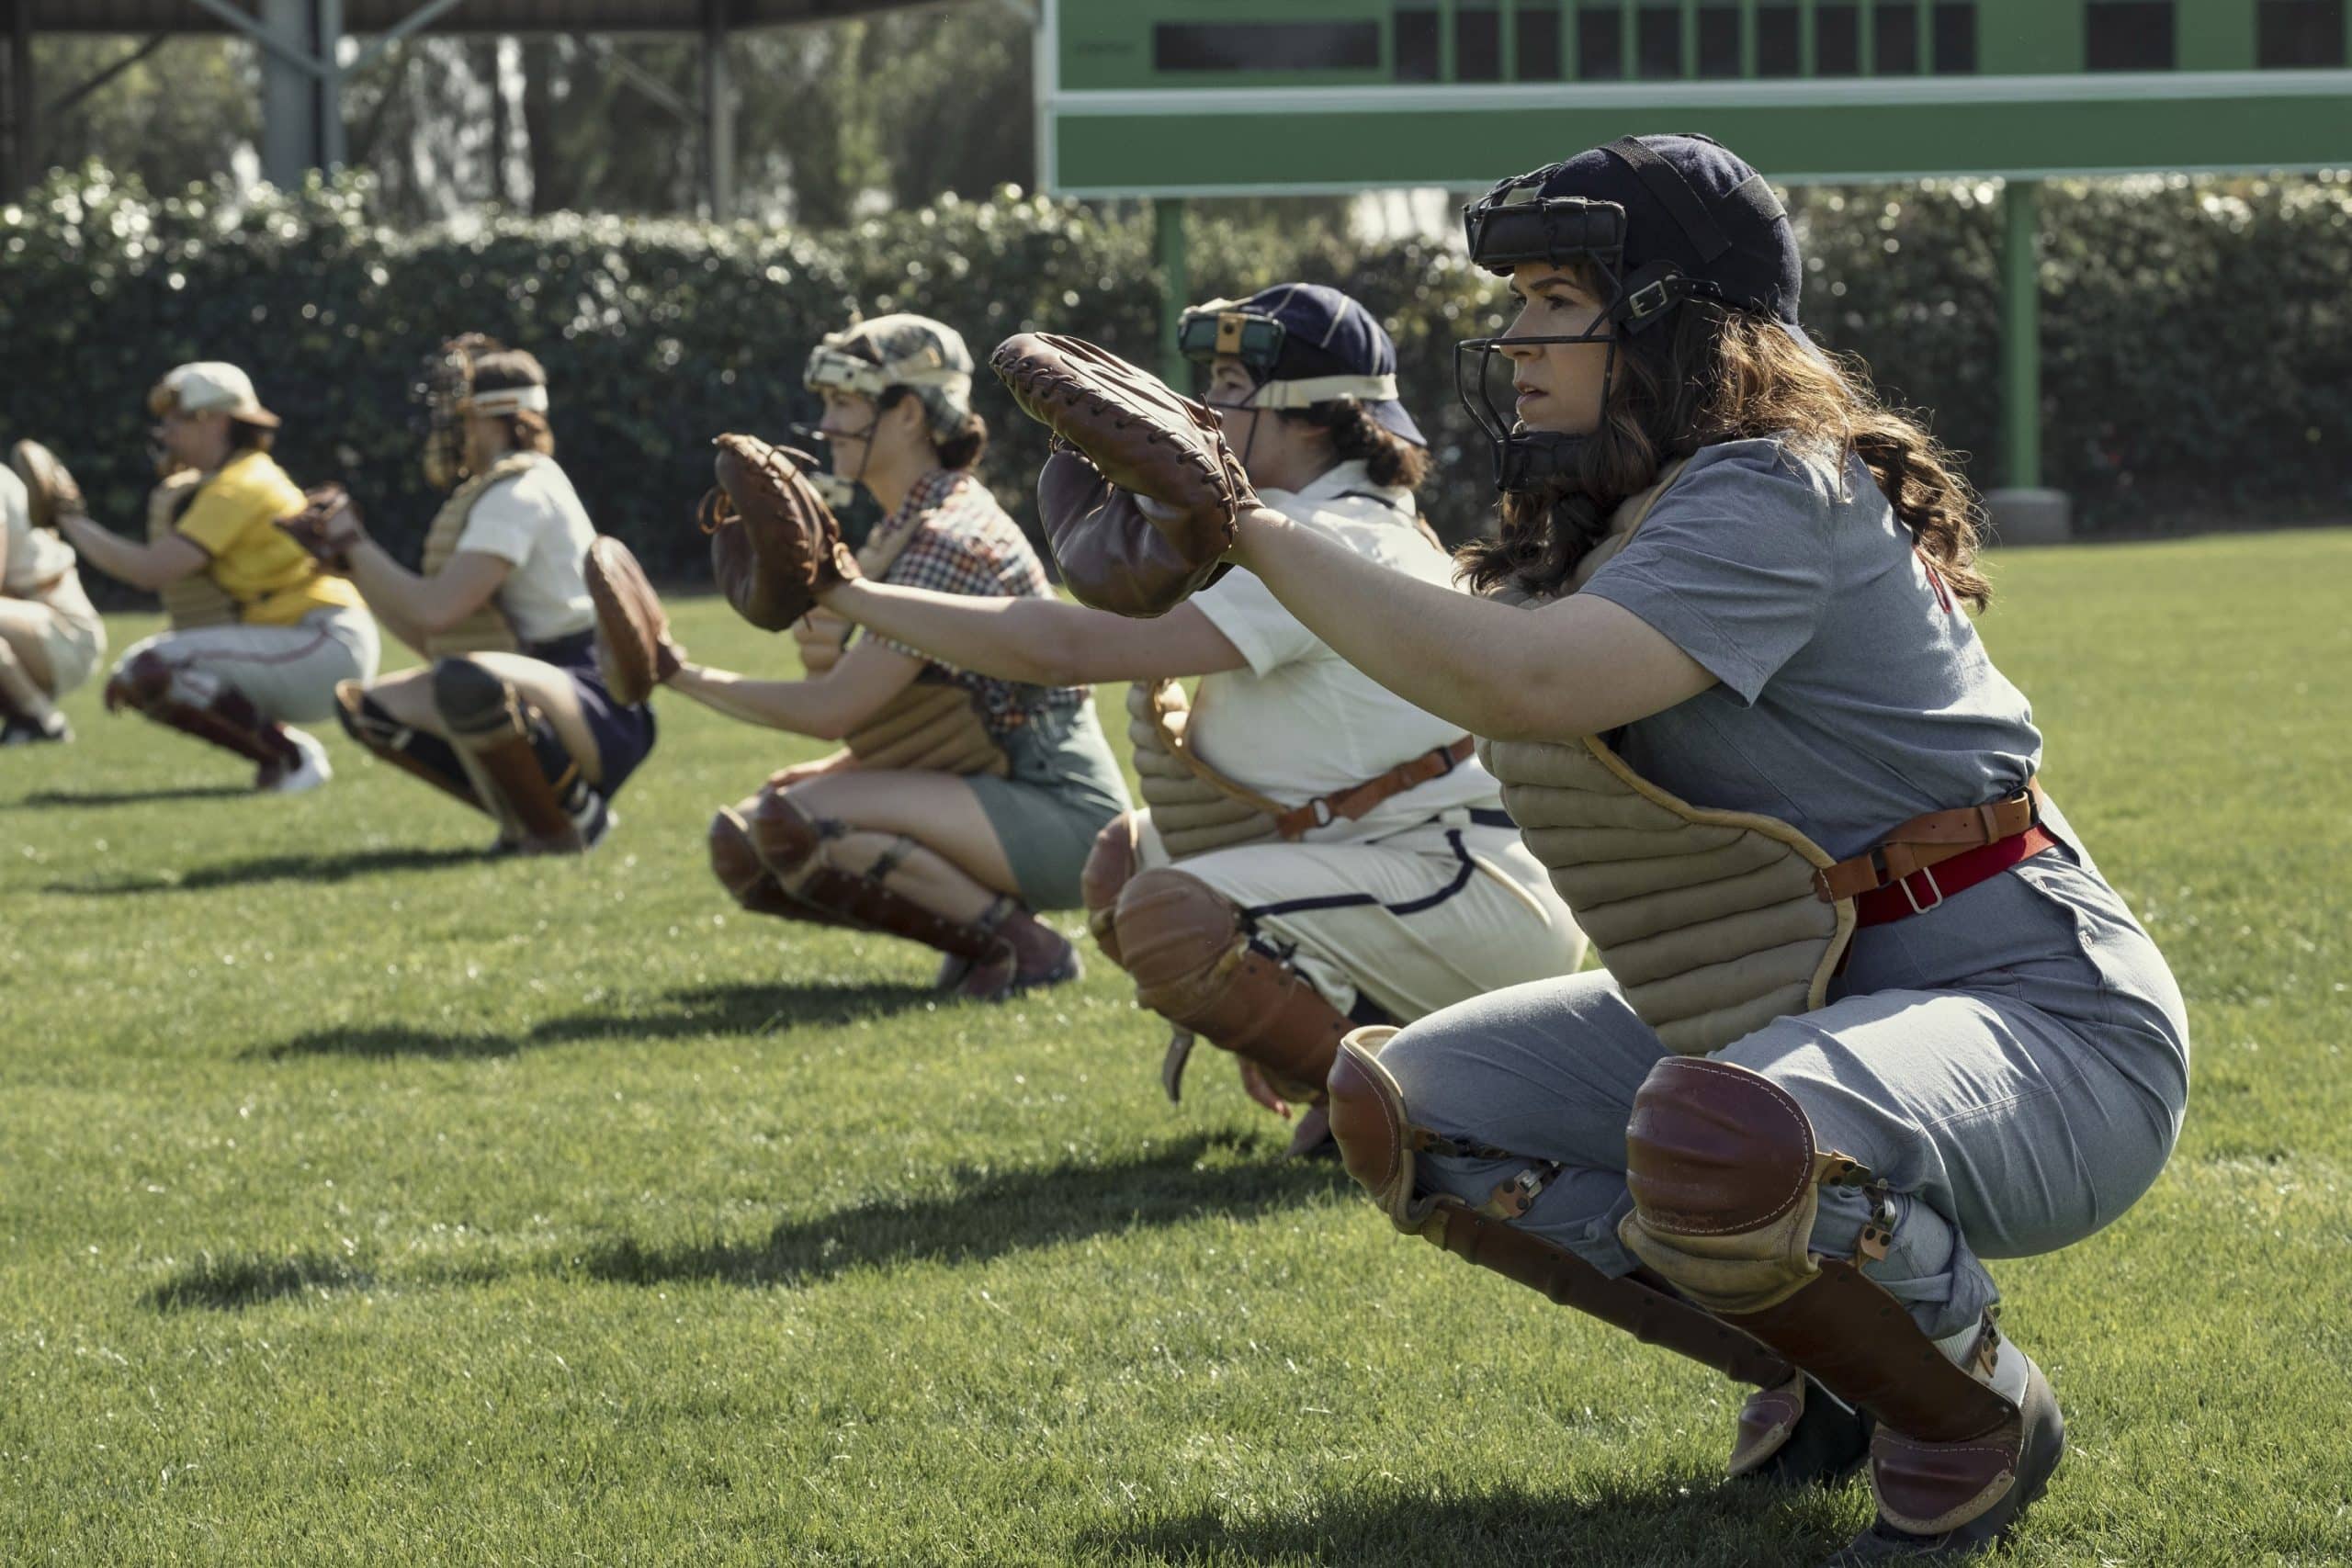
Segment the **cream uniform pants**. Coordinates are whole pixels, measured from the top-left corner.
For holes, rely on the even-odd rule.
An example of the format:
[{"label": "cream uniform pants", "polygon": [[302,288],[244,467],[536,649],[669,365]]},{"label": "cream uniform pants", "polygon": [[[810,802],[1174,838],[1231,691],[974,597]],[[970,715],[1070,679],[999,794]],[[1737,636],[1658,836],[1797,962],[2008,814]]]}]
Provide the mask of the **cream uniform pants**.
[{"label": "cream uniform pants", "polygon": [[1500,987],[1573,974],[1583,961],[1586,940],[1507,817],[1498,810],[1454,809],[1376,839],[1304,843],[1271,842],[1218,850],[1171,863],[1146,810],[1136,813],[1139,869],[1173,864],[1238,904],[1250,921],[1255,943],[1289,962],[1339,1010],[1353,1014],[1362,997],[1401,1024]]}]

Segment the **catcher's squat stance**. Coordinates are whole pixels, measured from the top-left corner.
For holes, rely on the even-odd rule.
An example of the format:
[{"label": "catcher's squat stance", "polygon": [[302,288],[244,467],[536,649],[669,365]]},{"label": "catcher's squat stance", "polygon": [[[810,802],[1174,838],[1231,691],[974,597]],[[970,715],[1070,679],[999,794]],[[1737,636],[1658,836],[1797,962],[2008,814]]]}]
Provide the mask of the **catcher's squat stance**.
[{"label": "catcher's squat stance", "polygon": [[335,692],[346,732],[374,753],[497,821],[496,852],[576,853],[595,847],[615,819],[607,803],[655,743],[650,707],[616,701],[595,662],[595,616],[584,574],[594,527],[573,487],[555,460],[547,374],[534,355],[470,334],[446,344],[427,367],[424,389],[432,420],[424,463],[430,482],[450,494],[426,533],[421,572],[409,571],[367,536],[356,509],[339,494],[321,499],[290,526],[297,536],[355,585],[394,634],[429,660],[425,668]]},{"label": "catcher's squat stance", "polygon": [[323,747],[289,723],[321,721],[334,713],[336,683],[373,676],[380,655],[378,626],[349,585],[325,573],[275,525],[305,504],[305,497],[269,453],[281,420],[260,404],[249,377],[234,366],[208,361],[175,367],[150,394],[161,483],[150,496],[146,543],[133,543],[90,521],[70,479],[55,500],[58,529],[89,565],[162,597],[170,629],[132,645],[117,666],[104,694],[110,711],[129,705],[157,721],[254,761],[257,790],[288,794],[314,787],[331,776]]},{"label": "catcher's squat stance", "polygon": [[74,550],[53,530],[62,502],[80,511],[78,489],[56,459],[34,442],[17,442],[8,468],[0,468],[0,746],[69,741],[73,732],[53,701],[89,679],[106,649],[103,624],[80,584]]},{"label": "catcher's squat stance", "polygon": [[1345,1043],[1329,1081],[1333,1130],[1351,1168],[1399,1226],[1750,1383],[1734,1471],[1825,1479],[1868,1457],[1879,1516],[1842,1561],[1964,1553],[2002,1536],[2045,1485],[2062,1450],[2060,1413],[2041,1372],[1995,1325],[1985,1258],[2048,1252],[2096,1232],[2135,1201],[2168,1158],[2186,1104],[2187,1035],[2180,998],[2162,958],[2033,781],[2041,744],[2023,696],[1993,667],[1962,607],[1984,603],[1970,493],[1928,436],[1806,344],[1795,324],[1802,266],[1786,216],[1761,176],[1703,137],[1630,138],[1503,183],[1466,213],[1472,257],[1509,281],[1520,312],[1506,336],[1465,344],[1464,396],[1492,438],[1504,497],[1500,538],[1467,557],[1476,598],[1399,580],[1237,491],[1224,513],[1193,502],[1215,457],[1093,351],[1057,339],[1014,338],[995,361],[1025,406],[1091,451],[1135,447],[1102,413],[1165,424],[1204,467],[1130,467],[1123,481],[1161,500],[1161,531],[1108,542],[1176,593],[1229,551],[1335,649],[1389,688],[1477,733],[1510,808],[1611,968],[1524,986]]},{"label": "catcher's squat stance", "polygon": [[821,428],[835,476],[865,487],[886,513],[854,558],[805,469],[816,461],[744,436],[723,436],[705,525],[712,528],[716,574],[739,612],[766,630],[795,626],[808,679],[766,682],[685,663],[668,682],[673,689],[738,719],[847,743],[830,758],[779,773],[761,793],[714,818],[709,843],[714,873],[744,908],[789,919],[859,925],[910,938],[945,953],[940,983],[983,999],[1076,977],[1080,965],[1072,945],[1030,912],[1079,904],[1081,869],[1094,835],[1129,802],[1084,686],[991,679],[872,635],[843,647],[846,623],[811,611],[820,584],[859,572],[998,605],[1047,599],[1051,593],[1037,555],[972,471],[986,443],[985,424],[969,410],[970,358],[958,333],[926,318],[893,314],[827,338],[811,355],[806,379],[825,401]]},{"label": "catcher's squat stance", "polygon": [[[1570,918],[1502,812],[1498,788],[1457,727],[1408,705],[1344,662],[1247,572],[1234,571],[1161,616],[1137,619],[1044,598],[985,603],[874,581],[848,581],[824,595],[829,610],[967,669],[1047,684],[1130,680],[1131,726],[1148,809],[1114,819],[1096,840],[1084,881],[1090,924],[1103,952],[1136,978],[1138,998],[1177,1028],[1166,1077],[1171,1094],[1194,1032],[1238,1055],[1252,1098],[1287,1114],[1283,1096],[1312,1102],[1293,1147],[1323,1140],[1322,1084],[1341,1036],[1357,1023],[1407,1021],[1500,986],[1577,968],[1583,945]],[[1364,558],[1433,585],[1451,581],[1450,561],[1421,528],[1412,494],[1426,468],[1425,441],[1396,395],[1394,345],[1361,305],[1329,287],[1287,284],[1185,312],[1180,341],[1201,366],[1227,440],[1265,502]],[[1061,455],[1044,482],[1048,497],[1072,479],[1083,460]],[[1178,678],[1203,677],[1189,707]]]}]

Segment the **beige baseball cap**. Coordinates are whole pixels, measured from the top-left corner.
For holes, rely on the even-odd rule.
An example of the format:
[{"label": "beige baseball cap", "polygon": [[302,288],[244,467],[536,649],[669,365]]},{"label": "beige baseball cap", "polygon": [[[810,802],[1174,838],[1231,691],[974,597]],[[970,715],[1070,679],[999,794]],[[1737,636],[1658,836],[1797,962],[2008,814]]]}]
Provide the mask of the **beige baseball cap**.
[{"label": "beige baseball cap", "polygon": [[175,409],[187,412],[223,412],[241,421],[268,428],[279,427],[280,418],[261,405],[251,378],[238,367],[223,362],[195,362],[174,367],[150,393],[150,411],[159,417]]}]

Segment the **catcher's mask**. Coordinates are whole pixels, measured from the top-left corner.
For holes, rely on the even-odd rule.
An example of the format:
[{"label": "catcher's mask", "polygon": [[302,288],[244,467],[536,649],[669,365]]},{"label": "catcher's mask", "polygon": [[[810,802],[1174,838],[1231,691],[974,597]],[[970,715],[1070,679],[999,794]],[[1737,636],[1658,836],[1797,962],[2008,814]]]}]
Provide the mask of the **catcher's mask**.
[{"label": "catcher's mask", "polygon": [[507,345],[484,334],[469,333],[446,341],[428,357],[413,392],[424,404],[427,419],[422,463],[428,482],[440,491],[452,490],[468,477],[465,423],[469,416],[496,416],[527,412],[545,414],[550,407],[548,389],[540,384],[477,390],[474,385],[475,364],[484,355],[504,352]]},{"label": "catcher's mask", "polygon": [[1803,343],[1796,315],[1802,267],[1784,209],[1763,177],[1712,140],[1692,134],[1625,138],[1498,185],[1463,211],[1472,262],[1503,277],[1526,262],[1590,272],[1601,308],[1588,329],[1578,333],[1475,338],[1456,343],[1456,395],[1490,443],[1498,491],[1525,491],[1576,470],[1586,434],[1527,429],[1515,416],[1506,348],[1581,344],[1604,344],[1600,415],[1607,419],[1618,355],[1628,341],[1668,321],[1679,304],[1697,298],[1770,315]]},{"label": "catcher's mask", "polygon": [[[1210,406],[1248,411],[1294,412],[1340,400],[1359,400],[1382,426],[1416,446],[1426,446],[1426,438],[1397,400],[1395,346],[1385,330],[1358,301],[1328,286],[1285,283],[1264,289],[1244,300],[1217,299],[1186,309],[1179,319],[1178,347],[1187,359],[1204,367],[1224,357],[1237,358],[1254,384],[1251,394],[1238,403],[1211,402]],[[1255,425],[1240,457],[1246,468]]]},{"label": "catcher's mask", "polygon": [[873,439],[887,395],[896,389],[920,400],[933,436],[944,441],[969,413],[972,363],[962,339],[952,328],[928,318],[899,312],[871,319],[825,336],[810,352],[802,380],[808,391],[865,396],[875,407],[875,415],[862,430],[831,434],[805,425],[794,426],[796,435],[824,444],[839,439],[862,441],[865,446],[854,476],[808,475],[830,506],[846,506],[854,487],[862,485],[873,453]]}]

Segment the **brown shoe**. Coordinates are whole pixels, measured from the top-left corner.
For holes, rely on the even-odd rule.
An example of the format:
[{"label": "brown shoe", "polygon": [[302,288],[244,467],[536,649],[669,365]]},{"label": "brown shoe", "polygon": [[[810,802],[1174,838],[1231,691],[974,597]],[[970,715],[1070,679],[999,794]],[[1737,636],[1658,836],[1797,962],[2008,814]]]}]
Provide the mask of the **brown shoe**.
[{"label": "brown shoe", "polygon": [[[1872,1483],[1879,1503],[1879,1519],[1826,1564],[1826,1568],[1919,1559],[1961,1558],[1989,1549],[2007,1538],[2027,1508],[2043,1494],[2064,1451],[2064,1422],[2060,1408],[2041,1371],[2029,1359],[2027,1381],[2016,1416],[1982,1438],[1956,1443],[1929,1443],[1911,1439],[1881,1426],[1873,1436],[1871,1452]],[[1950,1515],[1962,1515],[1965,1521],[1945,1529],[1936,1528]],[[1996,1496],[1988,1507],[1982,1505],[1987,1493]]]},{"label": "brown shoe", "polygon": [[1859,1472],[1868,1459],[1874,1424],[1866,1414],[1847,1407],[1800,1373],[1785,1385],[1757,1390],[1743,1403],[1729,1472],[1736,1480],[1785,1487],[1839,1486]]}]

